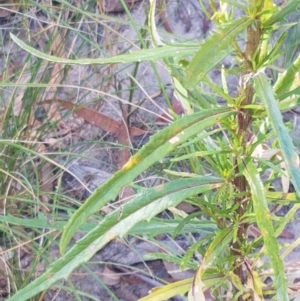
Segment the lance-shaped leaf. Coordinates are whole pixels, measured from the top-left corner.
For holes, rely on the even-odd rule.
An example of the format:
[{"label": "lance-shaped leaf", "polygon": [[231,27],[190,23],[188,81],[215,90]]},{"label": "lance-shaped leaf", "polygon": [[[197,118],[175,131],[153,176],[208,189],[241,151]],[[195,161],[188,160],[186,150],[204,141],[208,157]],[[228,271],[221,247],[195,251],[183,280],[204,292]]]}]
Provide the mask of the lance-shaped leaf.
[{"label": "lance-shaped leaf", "polygon": [[220,27],[217,32],[213,34],[210,38],[201,45],[199,50],[190,63],[187,69],[187,78],[186,80],[187,84],[190,88],[194,88],[201,79],[204,76],[215,66],[230,53],[231,49],[231,44],[238,34],[242,32],[249,26],[253,23],[254,20],[250,18],[245,16],[232,21],[225,24]]},{"label": "lance-shaped leaf", "polygon": [[272,16],[267,19],[266,20],[263,25],[265,28],[270,26],[274,24],[283,20],[288,14],[293,13],[297,10],[297,8],[300,4],[300,0],[295,0],[291,1],[287,1],[285,5],[283,5],[278,8],[274,9],[275,12],[272,12]]},{"label": "lance-shaped leaf", "polygon": [[272,216],[268,208],[265,192],[264,185],[261,180],[260,176],[254,164],[250,158],[248,161],[243,163],[244,164],[243,173],[249,183],[253,205],[258,227],[264,240],[264,244],[266,251],[267,255],[270,257],[274,271],[274,276],[275,278],[274,285],[276,288],[277,300],[288,301],[287,281],[285,276],[283,263],[280,257],[279,252],[278,244],[276,240],[276,237],[272,222]]},{"label": "lance-shaped leaf", "polygon": [[254,79],[255,86],[257,94],[264,104],[266,110],[271,123],[272,127],[275,132],[285,161],[286,167],[290,177],[298,196],[300,196],[300,169],[297,164],[298,158],[294,151],[295,147],[294,146],[291,138],[286,127],[283,122],[282,116],[275,98],[271,87],[265,75],[260,72]]},{"label": "lance-shaped leaf", "polygon": [[154,301],[152,300],[158,301],[162,301],[167,300],[177,295],[183,295],[190,289],[193,279],[194,278],[187,278],[189,279],[184,279],[164,286],[152,289],[149,293],[149,295],[138,300],[139,301]]},{"label": "lance-shaped leaf", "polygon": [[213,261],[221,255],[232,240],[234,231],[232,227],[228,227],[219,231],[216,235],[213,240],[208,247],[202,260],[201,264],[196,273],[194,279],[192,287],[192,294],[195,301],[198,300],[197,296],[202,294],[203,282],[203,276],[207,268],[213,264]]},{"label": "lance-shaped leaf", "polygon": [[[149,295],[138,300],[139,301],[162,301],[167,300],[172,297],[178,295],[183,295],[190,290],[191,286],[193,282],[194,278],[192,277],[193,278],[189,278],[174,282],[166,285],[162,287],[157,287],[153,289],[149,292]],[[203,277],[203,283],[206,287],[210,287],[222,281],[224,281],[224,276],[225,275],[208,272],[210,273],[206,273]]]},{"label": "lance-shaped leaf", "polygon": [[78,266],[83,263],[88,261],[95,253],[110,241],[115,238],[124,236],[134,225],[143,220],[148,220],[169,207],[175,206],[183,200],[187,198],[213,189],[223,184],[223,180],[213,177],[205,176],[190,179],[182,179],[158,186],[144,191],[136,196],[122,207],[107,215],[98,225],[79,241],[63,256],[54,262],[45,273],[36,279],[6,301],[24,301],[49,288],[52,284],[61,279],[66,277]]},{"label": "lance-shaped leaf", "polygon": [[[216,231],[216,225],[209,221],[190,221],[186,224],[180,227],[180,231],[178,228],[180,224],[180,220],[172,220],[158,219],[159,218],[148,221],[143,221],[137,224],[130,230],[129,234],[136,235],[142,233],[145,235],[155,236],[161,234],[168,233],[172,233],[177,230],[178,234],[189,233],[210,233]],[[41,213],[39,213],[39,217],[31,219],[27,218],[15,217],[9,214],[7,215],[0,215],[0,223],[7,223],[15,225],[20,225],[25,227],[40,228],[52,230],[63,230],[63,229],[67,221],[53,221],[47,218]],[[97,226],[97,222],[91,222],[83,225],[79,230],[87,233]]]},{"label": "lance-shaped leaf", "polygon": [[205,128],[213,125],[217,123],[233,112],[223,108],[216,108],[218,109],[205,110],[182,118],[172,124],[151,137],[149,142],[133,156],[130,159],[121,170],[116,173],[90,196],[86,201],[74,214],[66,226],[63,233],[60,243],[60,249],[62,254],[64,253],[67,245],[77,230],[85,223],[89,216],[99,210],[108,202],[114,200],[117,196],[121,188],[130,183],[142,172],[176,148],[179,145],[194,135],[199,133]]},{"label": "lance-shaped leaf", "polygon": [[147,61],[157,62],[156,61],[163,58],[174,57],[174,54],[177,58],[181,58],[192,55],[197,51],[199,47],[197,43],[189,44],[183,43],[174,45],[166,45],[162,47],[151,49],[145,49],[139,50],[125,54],[107,58],[88,59],[90,58],[82,59],[71,59],[56,57],[42,52],[28,45],[24,42],[11,33],[10,35],[13,41],[23,49],[35,56],[39,58],[44,59],[51,62],[68,64],[75,65],[107,64],[124,63]]},{"label": "lance-shaped leaf", "polygon": [[289,92],[299,87],[299,79],[300,73],[299,75],[300,63],[300,56],[297,57],[297,58],[291,66],[282,74],[280,74],[274,86],[274,90],[276,94],[281,95],[286,92]]}]

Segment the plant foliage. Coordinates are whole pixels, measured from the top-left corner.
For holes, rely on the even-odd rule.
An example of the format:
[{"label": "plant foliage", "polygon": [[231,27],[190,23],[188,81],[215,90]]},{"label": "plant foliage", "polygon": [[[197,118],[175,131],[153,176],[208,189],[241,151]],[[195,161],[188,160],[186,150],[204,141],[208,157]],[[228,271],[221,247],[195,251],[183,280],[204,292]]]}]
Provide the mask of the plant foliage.
[{"label": "plant foliage", "polygon": [[[126,63],[162,60],[173,79],[175,93],[185,111],[184,116],[177,116],[172,123],[152,136],[149,142],[133,155],[125,165],[91,195],[70,218],[66,224],[55,223],[52,228],[63,229],[60,244],[61,256],[40,276],[10,297],[7,301],[15,301],[28,299],[50,288],[57,280],[65,278],[78,266],[87,261],[110,241],[118,237],[139,233],[155,236],[160,223],[166,227],[161,230],[178,234],[187,231],[197,233],[205,229],[204,219],[212,225],[214,230],[190,246],[183,258],[177,258],[182,268],[196,263],[195,276],[154,290],[141,300],[163,300],[179,294],[191,301],[205,300],[209,294],[218,300],[264,300],[268,293],[274,300],[290,301],[287,278],[277,239],[287,222],[271,212],[271,205],[292,201],[297,204],[300,193],[300,174],[298,154],[282,117],[282,112],[297,106],[299,102],[299,57],[284,69],[283,73],[270,78],[270,72],[283,52],[285,35],[280,32],[280,26],[292,27],[296,24],[288,22],[289,14],[298,9],[300,1],[291,1],[276,7],[271,0],[247,0],[244,6],[234,1],[219,1],[218,6],[209,0],[211,16],[216,28],[203,42],[166,42],[160,36],[155,25],[155,0],[150,0],[148,30],[153,46],[113,57],[90,59],[84,58],[68,59],[47,54],[39,51],[11,33],[12,40],[31,55],[56,63],[84,65]],[[144,171],[165,158],[173,163],[166,173],[170,175],[170,182],[142,190],[120,208],[107,215],[97,224],[90,223],[90,218],[110,202],[114,201],[121,189],[130,184]],[[174,212],[174,221],[164,221],[156,218],[158,214],[172,207],[176,207],[182,201],[188,202],[199,211],[184,218]],[[292,183],[296,193],[288,193],[284,185],[276,188],[274,182],[279,178]],[[70,247],[70,241],[78,230],[86,230],[85,236]],[[235,76],[240,83],[232,90],[226,86],[229,76]],[[210,70],[221,70],[220,83],[212,82]],[[273,282],[267,286],[264,272],[271,270]],[[2,219],[14,223],[22,222],[12,216],[7,216]],[[38,227],[49,227],[40,220],[34,219]],[[196,262],[193,258],[194,253],[201,254],[201,262]],[[177,166],[188,166],[188,172],[178,171]],[[253,227],[257,230],[256,235],[250,234]],[[203,1],[199,3],[205,8]]]}]

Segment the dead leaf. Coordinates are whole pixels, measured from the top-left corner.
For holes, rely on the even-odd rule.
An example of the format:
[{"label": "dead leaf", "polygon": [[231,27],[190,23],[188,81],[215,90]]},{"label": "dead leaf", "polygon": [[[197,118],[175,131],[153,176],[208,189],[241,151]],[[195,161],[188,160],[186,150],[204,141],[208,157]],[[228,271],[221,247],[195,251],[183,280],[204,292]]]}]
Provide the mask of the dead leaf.
[{"label": "dead leaf", "polygon": [[122,188],[119,193],[119,197],[120,201],[119,202],[123,204],[125,203],[132,198],[135,194],[135,192],[132,187],[128,186],[126,186]]},{"label": "dead leaf", "polygon": [[118,155],[118,167],[120,170],[123,166],[129,159],[131,155],[130,151],[131,145],[131,144],[128,127],[127,115],[126,111],[122,108],[122,120],[121,124],[118,128],[118,134],[117,132],[118,139],[118,143],[124,146],[119,150]]},{"label": "dead leaf", "polygon": [[121,275],[115,272],[110,269],[105,265],[104,271],[102,272],[101,277],[102,281],[107,285],[116,285],[120,283],[121,279]]},{"label": "dead leaf", "polygon": [[137,136],[141,136],[146,134],[150,132],[145,130],[144,130],[134,127],[129,127],[129,132],[130,136],[134,137]]},{"label": "dead leaf", "polygon": [[[259,144],[255,149],[252,154],[252,157],[257,158],[262,158],[262,159],[270,161],[273,157],[275,157],[282,162],[279,164],[280,168],[286,171],[287,170],[285,161],[283,159],[282,151],[279,149],[274,149],[270,148],[267,144]],[[281,178],[283,193],[287,193],[289,189],[290,182],[288,177],[282,175]],[[295,151],[294,153],[293,162],[295,166],[299,167],[300,164],[299,157]]]},{"label": "dead leaf", "polygon": [[168,20],[166,5],[166,4],[165,0],[159,0],[159,1],[157,5],[160,9],[160,10],[157,16],[161,19],[162,23],[163,26],[166,31],[170,33],[173,33],[173,31]]},{"label": "dead leaf", "polygon": [[[176,98],[172,104],[172,109],[173,113],[177,114],[178,115],[182,114],[184,111],[182,106],[180,102],[179,102]],[[173,121],[170,117],[169,115],[164,113],[160,117],[156,118],[155,123],[160,124],[160,123],[165,124],[167,124]]]},{"label": "dead leaf", "polygon": [[186,213],[191,213],[197,210],[197,208],[188,203],[184,202],[181,203],[175,207],[178,209],[185,212]]},{"label": "dead leaf", "polygon": [[176,281],[186,279],[194,276],[194,271],[190,269],[182,271],[183,270],[180,270],[179,266],[173,263],[163,260],[164,267],[165,267],[168,273],[172,278],[172,279]]},{"label": "dead leaf", "polygon": [[183,113],[184,111],[184,110],[181,103],[176,99],[175,99],[172,105],[172,108],[175,114],[176,113],[178,115]]},{"label": "dead leaf", "polygon": [[265,285],[260,278],[258,273],[254,270],[252,268],[250,264],[246,261],[245,262],[245,263],[249,277],[247,277],[248,281],[247,282],[246,287],[252,291],[252,296],[254,301],[263,301],[265,300],[263,296],[263,288]]},{"label": "dead leaf", "polygon": [[188,296],[189,300],[198,301],[207,301],[207,300],[204,294],[204,287],[205,287],[202,281],[201,280],[199,281],[193,281],[193,284],[189,292]]},{"label": "dead leaf", "polygon": [[[94,125],[99,127],[108,132],[112,134],[116,134],[119,132],[119,128],[121,124],[112,118],[105,115],[92,109],[79,105],[72,103],[71,101],[54,99],[55,100],[44,100],[45,103],[51,102],[55,102],[60,104],[64,108],[69,110],[73,113],[82,118],[87,122]],[[130,136],[140,136],[148,133],[149,132],[135,127],[129,127],[128,131],[129,131]]]},{"label": "dead leaf", "polygon": [[91,109],[83,106],[77,105],[69,101],[65,100],[66,101],[58,101],[62,107],[69,110],[75,114],[81,117],[86,121],[101,128],[106,131],[110,133],[114,134],[118,133],[119,129],[119,123],[115,120],[105,115]]}]

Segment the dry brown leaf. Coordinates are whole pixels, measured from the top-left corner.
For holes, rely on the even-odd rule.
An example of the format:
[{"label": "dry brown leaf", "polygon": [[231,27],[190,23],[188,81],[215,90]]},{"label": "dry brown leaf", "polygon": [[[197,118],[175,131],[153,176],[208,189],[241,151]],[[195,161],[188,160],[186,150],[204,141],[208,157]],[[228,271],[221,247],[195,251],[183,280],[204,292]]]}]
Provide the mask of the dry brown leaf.
[{"label": "dry brown leaf", "polygon": [[71,111],[75,114],[81,117],[86,121],[101,128],[106,131],[114,134],[118,133],[119,127],[119,123],[115,120],[105,115],[95,111],[89,108],[74,104],[74,103],[64,100],[66,101],[58,101],[62,107]]},{"label": "dry brown leaf", "polygon": [[148,131],[144,130],[134,127],[129,127],[129,132],[130,136],[134,137],[137,136],[141,136],[146,134],[149,133]]},{"label": "dry brown leaf", "polygon": [[162,23],[163,26],[166,31],[170,33],[173,33],[173,31],[168,20],[166,5],[166,4],[165,0],[159,0],[157,6],[158,7],[160,8],[160,12],[158,13],[158,17],[161,19]]},{"label": "dry brown leaf", "polygon": [[129,159],[131,155],[130,151],[131,143],[130,139],[129,134],[127,119],[127,115],[126,111],[122,109],[122,120],[121,124],[118,128],[117,137],[118,135],[118,143],[124,146],[119,150],[118,155],[118,167],[120,170],[123,166]]},{"label": "dry brown leaf", "polygon": [[120,203],[123,204],[130,200],[135,194],[135,191],[130,186],[126,186],[124,187],[120,190],[119,195]]},{"label": "dry brown leaf", "polygon": [[[172,110],[174,113],[178,115],[183,113],[184,111],[182,106],[180,102],[176,99],[175,100],[172,104]],[[172,122],[172,120],[169,115],[164,113],[159,118],[158,116],[155,120],[155,123],[160,124],[166,124]]]},{"label": "dry brown leaf", "polygon": [[[252,154],[251,156],[255,158],[261,158],[265,160],[270,160],[274,157],[275,157],[281,161],[282,161],[279,165],[282,170],[286,171],[287,167],[283,157],[282,152],[280,149],[274,149],[270,148],[267,144],[259,144],[255,149]],[[289,178],[283,175],[281,176],[282,188],[284,193],[288,193],[289,189],[290,182]],[[299,167],[300,164],[299,157],[295,151],[294,153],[293,162],[295,166]]]},{"label": "dry brown leaf", "polygon": [[255,301],[263,301],[265,300],[263,296],[263,288],[265,285],[260,278],[258,272],[252,269],[251,265],[246,261],[245,260],[245,264],[247,268],[247,271],[249,275],[249,277],[247,277],[247,281],[246,285],[245,285],[248,290],[252,292],[252,300]]},{"label": "dry brown leaf", "polygon": [[65,139],[59,138],[53,138],[49,137],[51,138],[46,138],[45,137],[44,142],[54,150],[58,150],[64,148],[66,146],[64,140]]},{"label": "dry brown leaf", "polygon": [[107,285],[116,285],[120,283],[121,279],[121,275],[113,271],[106,266],[105,266],[104,270],[101,275],[101,278],[103,282]]},{"label": "dry brown leaf", "polygon": [[179,266],[173,263],[163,260],[164,267],[165,267],[169,275],[176,281],[177,281],[193,277],[195,273],[194,272],[194,271],[190,269],[182,271],[183,270],[180,270]]},{"label": "dry brown leaf", "polygon": [[186,213],[191,213],[197,210],[197,208],[188,203],[184,202],[181,203],[175,207],[178,209],[185,212]]},{"label": "dry brown leaf", "polygon": [[[71,111],[78,116],[82,118],[87,122],[99,127],[108,132],[114,134],[118,134],[120,125],[120,123],[113,119],[101,113],[89,108],[79,105],[72,103],[71,101],[54,99],[53,102],[59,103],[62,107]],[[129,132],[130,136],[141,136],[149,132],[135,127],[129,127]],[[51,102],[51,100],[47,100],[43,102]]]}]

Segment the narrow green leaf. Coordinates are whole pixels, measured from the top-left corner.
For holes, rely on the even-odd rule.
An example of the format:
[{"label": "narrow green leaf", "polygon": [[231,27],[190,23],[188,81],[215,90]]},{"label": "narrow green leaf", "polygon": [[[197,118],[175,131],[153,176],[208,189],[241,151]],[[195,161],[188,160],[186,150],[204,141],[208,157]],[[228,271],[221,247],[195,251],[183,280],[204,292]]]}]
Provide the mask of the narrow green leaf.
[{"label": "narrow green leaf", "polygon": [[[49,221],[46,217],[40,217],[36,219],[25,218],[21,218],[15,217],[9,214],[10,215],[0,215],[0,222],[3,223],[9,223],[15,225],[21,225],[25,227],[36,228],[40,228],[52,230],[62,230],[66,223],[67,222],[61,221],[52,221],[54,222]],[[91,230],[91,229],[95,227],[96,224],[92,225],[91,223],[89,226],[85,227],[85,231]]]},{"label": "narrow green leaf", "polygon": [[[168,262],[173,263],[177,265],[180,265],[182,260],[180,254],[175,254],[177,253],[170,255],[165,253],[159,252],[155,253],[149,253],[144,255],[143,257],[144,259],[159,260],[163,260]],[[195,270],[197,269],[198,265],[199,264],[194,261],[190,261],[187,265],[187,268]]]},{"label": "narrow green leaf", "polygon": [[[185,225],[189,223],[190,221],[196,217],[197,217],[202,213],[200,212],[193,212],[195,213],[190,213],[184,218],[180,221],[177,227],[174,231],[172,235],[172,238],[175,239],[181,232]],[[197,220],[197,222],[199,221],[199,226],[201,225],[201,221],[199,220]]]},{"label": "narrow green leaf", "polygon": [[[179,227],[180,221],[176,220],[155,219],[150,221],[142,221],[137,224],[130,230],[129,234],[136,235],[142,233],[153,237],[160,234],[170,233],[171,235]],[[40,228],[52,230],[63,230],[64,226],[66,225],[67,221],[56,221],[45,218],[38,218],[34,219],[26,218],[27,219],[11,216],[13,215],[0,215],[0,223],[8,223],[14,225],[18,225],[31,228]],[[216,225],[209,221],[202,220],[200,221],[190,221],[184,225],[178,233],[178,234],[189,233],[211,233],[217,230]],[[98,225],[95,223],[85,223],[79,230],[83,232],[89,232]]]},{"label": "narrow green leaf", "polygon": [[228,247],[233,238],[233,227],[228,227],[217,232],[217,233],[212,241],[206,250],[205,254],[203,258],[200,266],[197,271],[195,276],[194,279],[192,290],[193,292],[193,296],[197,296],[197,292],[199,292],[200,291],[203,284],[203,276],[205,272],[206,269],[213,264],[214,260],[220,256],[224,251],[226,247]]},{"label": "narrow green leaf", "polygon": [[[281,101],[278,103],[283,107],[282,110],[287,110],[290,108],[291,108],[295,107],[299,105],[300,91],[300,87],[298,87],[288,92],[282,93],[279,94],[281,95],[277,97],[277,100]],[[287,103],[289,104],[286,104]]]},{"label": "narrow green leaf", "polygon": [[187,278],[189,279],[185,279],[163,286],[164,287],[155,288],[150,291],[149,295],[138,300],[139,301],[162,301],[167,300],[177,295],[183,295],[190,289],[193,279],[194,278]]},{"label": "narrow green leaf", "polygon": [[253,162],[250,159],[248,162],[244,162],[245,167],[243,173],[246,178],[248,182],[250,187],[253,205],[258,226],[261,232],[262,236],[264,240],[265,247],[267,254],[270,258],[273,266],[275,279],[274,284],[277,290],[277,300],[285,301],[289,300],[288,296],[287,283],[284,271],[284,266],[279,254],[279,249],[274,230],[272,222],[272,216],[268,208],[265,192],[264,186],[262,182],[259,174]]},{"label": "narrow green leaf", "polygon": [[281,95],[282,93],[289,92],[294,89],[299,87],[300,83],[298,77],[299,79],[300,59],[300,54],[298,57],[292,65],[282,74],[280,74],[275,84],[274,85],[274,90],[277,95]]},{"label": "narrow green leaf", "polygon": [[61,253],[64,253],[67,245],[78,229],[85,223],[89,216],[98,211],[108,202],[116,198],[121,188],[130,183],[142,172],[156,162],[160,160],[166,155],[188,139],[196,134],[200,133],[205,128],[213,125],[232,113],[229,109],[219,108],[218,109],[206,110],[190,115],[184,117],[176,121],[168,127],[162,130],[155,135],[151,137],[149,143],[141,149],[125,164],[121,170],[116,173],[90,196],[85,202],[74,214],[65,228],[61,240],[60,245]]},{"label": "narrow green leaf", "polygon": [[[187,278],[164,286],[162,287],[156,288],[150,291],[149,295],[145,297],[138,300],[139,301],[164,301],[169,299],[174,296],[178,295],[182,295],[189,291],[191,286],[193,282],[193,278]],[[225,276],[221,274],[211,273],[206,273],[203,278],[203,282],[206,288],[207,287],[211,287],[223,281],[224,281]]]},{"label": "narrow green leaf", "polygon": [[236,36],[242,32],[249,26],[253,23],[253,20],[246,16],[237,19],[233,21],[227,23],[220,27],[219,30],[200,46],[200,49],[194,57],[190,63],[187,69],[187,78],[186,80],[187,84],[190,88],[194,88],[201,79],[203,77],[215,66],[230,53],[231,49],[231,43],[236,37]]},{"label": "narrow green leaf", "polygon": [[182,179],[155,187],[144,191],[136,196],[122,207],[107,215],[98,225],[79,241],[63,256],[54,262],[45,273],[36,279],[27,286],[19,291],[6,301],[13,301],[26,300],[47,289],[54,283],[59,280],[67,277],[79,265],[87,261],[100,249],[110,241],[115,238],[124,236],[134,225],[143,220],[148,220],[169,207],[175,206],[187,197],[208,191],[222,185],[223,180],[217,178],[206,176],[200,177],[189,179]]},{"label": "narrow green leaf", "polygon": [[[172,77],[173,84],[175,97],[178,99],[187,114],[191,114],[193,111],[190,103],[188,91],[185,88],[182,83],[184,83],[183,77],[182,66],[178,68],[177,63],[179,58],[175,53],[169,62],[168,58],[163,60],[165,65],[169,72]],[[150,4],[148,16],[148,25],[150,33],[151,40],[154,47],[161,47],[167,44],[161,39],[157,30],[155,19],[156,0],[150,0]]]},{"label": "narrow green leaf", "polygon": [[284,20],[285,16],[296,11],[300,3],[300,0],[293,0],[291,1],[287,1],[285,5],[280,6],[278,11],[271,16],[271,17],[266,20],[263,25],[265,28],[270,26],[276,23]]},{"label": "narrow green leaf", "polygon": [[300,196],[300,169],[295,163],[298,159],[296,154],[294,151],[295,147],[294,146],[291,138],[286,127],[283,122],[282,116],[275,98],[271,87],[265,75],[260,72],[254,79],[257,94],[264,104],[266,110],[272,126],[278,138],[279,143],[286,165],[287,170],[298,196]]},{"label": "narrow green leaf", "polygon": [[183,257],[180,263],[180,269],[183,270],[186,268],[191,261],[191,259],[193,263],[193,259],[195,252],[198,252],[198,249],[202,246],[206,244],[207,240],[210,238],[206,235],[205,239],[201,239],[197,241],[188,248]]},{"label": "narrow green leaf", "polygon": [[[150,235],[153,237],[160,234],[170,233],[171,235],[176,230],[179,225],[180,221],[174,220],[169,220],[163,219],[165,220],[152,220],[149,222],[141,222],[136,225],[130,230],[129,234],[136,235],[142,233],[146,235]],[[181,229],[178,234],[189,233],[195,233],[208,234],[216,231],[217,229],[216,225],[209,221],[202,221],[196,220],[198,221],[190,221],[184,225]],[[0,220],[1,222],[1,215]]]},{"label": "narrow green leaf", "polygon": [[202,261],[201,265],[206,266],[211,265],[215,258],[218,258],[229,244],[232,241],[233,237],[233,227],[229,227],[218,231],[213,240],[208,247]]},{"label": "narrow green leaf", "polygon": [[232,150],[209,150],[207,151],[200,151],[192,153],[185,155],[180,156],[170,160],[172,162],[176,162],[192,158],[197,157],[202,157],[214,155],[228,154],[232,153]]},{"label": "narrow green leaf", "polygon": [[51,62],[68,64],[75,65],[81,65],[104,64],[125,63],[147,61],[151,61],[155,62],[160,59],[170,57],[174,57],[174,55],[178,58],[182,58],[187,56],[192,55],[197,51],[199,46],[193,45],[188,45],[184,43],[173,46],[167,45],[160,47],[152,49],[144,49],[129,53],[108,58],[88,59],[90,58],[82,59],[69,59],[56,57],[42,52],[28,45],[24,42],[11,33],[10,35],[13,41],[23,49],[35,56],[39,58],[44,59]]},{"label": "narrow green leaf", "polygon": [[155,20],[155,14],[156,4],[156,0],[149,0],[150,3],[148,15],[148,26],[150,33],[151,41],[154,47],[165,45],[165,42],[162,41],[158,33]]}]

